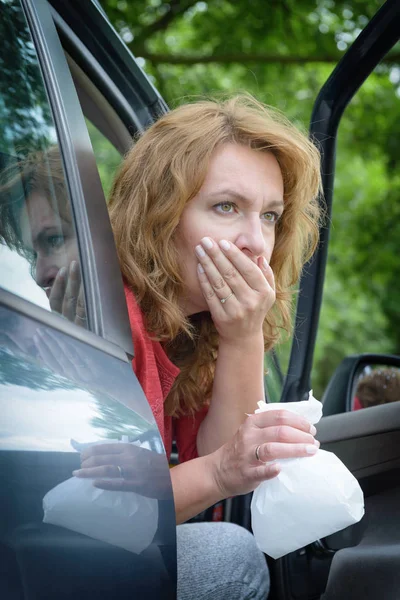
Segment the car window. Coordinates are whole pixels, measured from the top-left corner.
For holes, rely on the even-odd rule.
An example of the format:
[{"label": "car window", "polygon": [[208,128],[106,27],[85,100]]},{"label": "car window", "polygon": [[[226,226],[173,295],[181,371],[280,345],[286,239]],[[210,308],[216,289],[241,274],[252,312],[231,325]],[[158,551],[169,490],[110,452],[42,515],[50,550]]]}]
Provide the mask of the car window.
[{"label": "car window", "polygon": [[266,396],[268,402],[280,402],[283,385],[283,375],[278,356],[272,351],[265,353],[264,364],[264,377]]},{"label": "car window", "polygon": [[86,123],[90,137],[97,166],[104,192],[105,197],[107,200],[109,194],[114,176],[118,168],[122,161],[122,157],[120,153],[115,147],[99,130],[87,117],[86,119]]},{"label": "car window", "polygon": [[0,27],[2,43],[0,53],[0,286],[48,310],[54,311],[86,328],[86,316],[83,284],[81,280],[79,248],[74,223],[73,212],[64,173],[57,135],[36,52],[24,13],[18,0],[0,0]]}]

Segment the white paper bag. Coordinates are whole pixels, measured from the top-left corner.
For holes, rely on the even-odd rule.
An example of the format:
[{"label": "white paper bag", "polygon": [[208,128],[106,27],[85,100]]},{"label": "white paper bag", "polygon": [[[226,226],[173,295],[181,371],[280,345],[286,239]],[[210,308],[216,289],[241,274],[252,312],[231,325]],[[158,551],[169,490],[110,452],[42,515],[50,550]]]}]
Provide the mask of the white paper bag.
[{"label": "white paper bag", "polygon": [[53,488],[43,498],[44,522],[63,527],[88,536],[114,545],[138,554],[150,545],[154,537],[158,524],[158,501],[129,491],[114,491],[104,490],[94,487],[92,479],[83,479],[72,477]]},{"label": "white paper bag", "polygon": [[[356,479],[339,459],[331,452],[320,450],[311,457],[279,460],[281,471],[278,476],[259,485],[254,492],[251,505],[252,527],[255,538],[260,549],[271,557],[276,559],[359,521],[364,514],[364,502],[363,493]],[[306,401],[281,404],[277,403],[271,404],[260,402],[256,413],[268,410],[286,409],[301,415],[312,424],[318,422],[322,415],[322,405],[310,393],[310,399]]]}]

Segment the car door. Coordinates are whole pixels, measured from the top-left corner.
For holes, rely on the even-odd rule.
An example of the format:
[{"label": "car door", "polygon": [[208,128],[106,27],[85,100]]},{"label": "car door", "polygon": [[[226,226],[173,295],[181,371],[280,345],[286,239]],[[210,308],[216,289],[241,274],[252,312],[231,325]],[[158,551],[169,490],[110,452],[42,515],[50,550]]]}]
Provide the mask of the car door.
[{"label": "car door", "polygon": [[[174,507],[167,458],[152,412],[131,368],[133,350],[123,287],[103,193],[86,125],[49,5],[45,0],[0,0],[0,26],[2,42],[0,53],[0,322],[0,395],[1,413],[0,436],[0,597],[5,599],[175,597],[176,581],[176,539]],[[135,467],[141,478],[127,491],[110,491],[71,476],[80,465],[80,453],[89,445],[102,443],[125,444],[135,448]],[[72,291],[68,305],[51,295],[58,276]],[[148,109],[139,94],[132,111],[138,124],[145,119]]]},{"label": "car door", "polygon": [[[52,0],[52,14],[85,117],[103,186],[106,192],[110,181],[110,172],[118,165],[118,154],[122,155],[131,144],[131,137],[167,108],[107,21],[97,3],[60,2]],[[398,34],[396,2],[388,2],[374,22],[363,34],[329,81],[319,99],[312,121],[317,124],[313,130],[324,149],[324,182],[326,200],[330,203],[336,133],[340,117],[348,101],[380,59],[396,41]],[[340,558],[345,557],[341,564],[350,565],[350,577],[354,564],[351,560],[347,562],[345,546],[354,546],[362,534],[367,541],[363,523],[361,528],[354,528],[335,539],[324,540],[278,561],[270,561],[273,578],[271,598],[319,598],[325,589],[333,598],[342,597],[335,589],[342,579],[334,568]],[[322,231],[322,243],[318,256],[306,271],[301,287],[294,346],[282,401],[299,400],[308,389],[320,306],[329,229]],[[358,476],[365,491],[372,481],[365,470],[361,472],[350,460],[358,455],[355,449],[362,438],[369,440],[371,430],[364,420],[372,421],[373,432],[380,434],[375,418],[359,415],[338,415],[338,427],[330,417],[324,418],[319,427],[319,436],[325,448],[334,450]],[[249,510],[249,497],[245,496],[230,504],[225,517],[250,527]],[[366,460],[376,461],[376,452],[372,443]],[[355,418],[359,425],[349,433],[343,422],[353,423]],[[378,483],[374,491],[385,500],[383,484]],[[394,519],[393,503],[388,504],[388,514]],[[366,513],[377,514],[373,507]],[[347,451],[340,445],[344,440]],[[378,460],[378,471],[383,467]],[[327,580],[331,570],[328,588]]]},{"label": "car door", "polygon": [[[371,348],[358,348],[359,355],[345,357],[334,372],[322,396],[324,416],[317,426],[317,435],[322,449],[334,452],[346,465],[359,481],[365,495],[365,515],[361,522],[336,534],[271,563],[276,580],[274,598],[295,599],[322,598],[326,600],[358,598],[369,599],[383,598],[394,599],[399,597],[400,581],[400,530],[398,526],[398,509],[400,497],[399,475],[400,403],[382,405],[362,410],[352,411],[351,402],[359,375],[379,364],[400,367],[399,356],[385,356],[374,353],[376,344],[371,339]],[[328,215],[327,222],[321,233],[321,242],[316,257],[306,269],[301,281],[293,346],[281,401],[301,401],[312,387],[312,369],[315,344],[319,339],[319,316],[330,235],[338,235],[338,231],[330,232],[331,210],[336,208],[333,195],[338,129],[340,135],[340,119],[356,92],[399,39],[400,17],[398,2],[388,0],[355,41],[321,90],[316,101],[311,121],[311,133],[321,146],[323,183]],[[353,210],[351,203],[346,210]],[[381,107],[376,106],[377,115]],[[367,252],[373,252],[372,246]]]}]

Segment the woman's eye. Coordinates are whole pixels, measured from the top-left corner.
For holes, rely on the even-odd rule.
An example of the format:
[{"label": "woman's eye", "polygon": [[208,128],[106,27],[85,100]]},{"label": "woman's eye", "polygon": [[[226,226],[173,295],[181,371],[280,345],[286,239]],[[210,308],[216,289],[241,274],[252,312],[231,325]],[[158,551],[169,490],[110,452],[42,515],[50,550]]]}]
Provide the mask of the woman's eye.
[{"label": "woman's eye", "polygon": [[47,244],[48,248],[53,249],[58,249],[63,246],[65,242],[64,237],[63,235],[52,235],[47,237]]},{"label": "woman's eye", "polygon": [[271,223],[275,223],[279,220],[280,216],[279,214],[273,211],[269,211],[263,214],[264,221],[265,220]]},{"label": "woman's eye", "polygon": [[213,207],[215,208],[219,211],[217,212],[226,213],[230,213],[233,211],[234,205],[233,203],[229,202],[222,202],[217,204]]}]

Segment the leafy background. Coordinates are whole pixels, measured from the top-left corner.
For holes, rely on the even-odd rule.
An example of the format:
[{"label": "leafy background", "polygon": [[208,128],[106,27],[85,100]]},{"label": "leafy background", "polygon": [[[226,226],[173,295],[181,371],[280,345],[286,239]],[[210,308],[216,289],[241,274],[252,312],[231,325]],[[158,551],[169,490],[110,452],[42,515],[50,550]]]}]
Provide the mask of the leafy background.
[{"label": "leafy background", "polygon": [[[170,106],[175,106],[196,96],[247,90],[265,102],[278,107],[299,125],[308,126],[314,101],[318,91],[346,50],[383,3],[376,0],[353,0],[349,2],[329,0],[214,0],[197,2],[190,0],[134,0],[102,0],[101,4],[116,29]],[[322,310],[313,366],[313,384],[315,396],[320,397],[327,382],[343,357],[352,353],[371,352],[400,353],[399,307],[400,303],[400,262],[398,258],[400,231],[400,173],[399,169],[400,109],[400,48],[397,44],[359,91],[346,111],[339,130],[331,239]],[[118,160],[105,145],[103,160],[109,153],[110,169],[101,173],[107,190]],[[278,349],[284,366],[287,361],[289,342]]]}]

